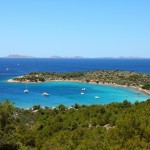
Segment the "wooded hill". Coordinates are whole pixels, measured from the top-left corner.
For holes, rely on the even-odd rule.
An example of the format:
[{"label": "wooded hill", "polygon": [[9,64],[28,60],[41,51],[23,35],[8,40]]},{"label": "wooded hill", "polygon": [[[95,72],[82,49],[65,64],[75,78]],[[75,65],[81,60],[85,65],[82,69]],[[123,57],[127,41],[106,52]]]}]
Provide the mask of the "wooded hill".
[{"label": "wooded hill", "polygon": [[150,100],[145,101],[141,102],[136,102],[132,104],[126,100],[121,103],[113,103],[106,105],[94,105],[88,106],[75,104],[72,108],[68,108],[63,105],[59,105],[59,106],[53,109],[48,107],[42,108],[38,105],[28,110],[16,108],[8,100],[0,103],[0,150],[18,150],[16,149],[24,150],[150,150]]},{"label": "wooded hill", "polygon": [[101,70],[97,71],[79,72],[68,73],[64,73],[48,72],[33,72],[29,74],[27,74],[21,77],[16,78],[12,79],[15,81],[24,82],[43,82],[48,81],[65,80],[87,82],[100,83],[109,84],[113,84],[129,86],[136,86],[141,87],[145,89],[150,89],[150,74],[138,73],[134,72],[122,71],[117,70],[111,71],[104,70]]}]

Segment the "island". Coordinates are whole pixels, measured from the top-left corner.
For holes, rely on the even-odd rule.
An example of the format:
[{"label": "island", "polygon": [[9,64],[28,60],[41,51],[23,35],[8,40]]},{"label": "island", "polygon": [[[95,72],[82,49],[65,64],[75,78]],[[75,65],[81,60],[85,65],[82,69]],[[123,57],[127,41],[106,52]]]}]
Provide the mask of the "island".
[{"label": "island", "polygon": [[15,82],[26,83],[24,82],[32,83],[43,82],[47,82],[56,81],[54,82],[64,81],[69,82],[67,81],[74,82],[79,82],[97,84],[102,84],[116,86],[120,86],[134,88],[138,90],[147,93],[145,94],[150,94],[150,74],[139,73],[135,72],[128,71],[112,70],[94,70],[96,71],[78,72],[61,73],[53,72],[32,72],[28,74],[8,80],[8,82]]},{"label": "island", "polygon": [[13,54],[9,55],[1,58],[36,58],[33,56],[28,56],[15,54]]}]

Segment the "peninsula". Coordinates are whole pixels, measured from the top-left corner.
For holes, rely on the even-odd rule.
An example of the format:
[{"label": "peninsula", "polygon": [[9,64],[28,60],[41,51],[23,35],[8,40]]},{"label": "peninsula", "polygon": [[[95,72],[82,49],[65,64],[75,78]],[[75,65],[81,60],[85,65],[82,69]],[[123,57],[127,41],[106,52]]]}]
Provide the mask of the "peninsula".
[{"label": "peninsula", "polygon": [[139,73],[135,72],[124,71],[114,70],[95,70],[97,71],[79,72],[64,73],[48,72],[34,72],[15,78],[8,80],[8,82],[21,82],[19,83],[28,82],[33,83],[42,82],[61,81],[79,82],[90,83],[99,84],[103,84],[117,86],[129,87],[134,88],[141,91],[147,93],[145,94],[150,94],[150,74]]}]

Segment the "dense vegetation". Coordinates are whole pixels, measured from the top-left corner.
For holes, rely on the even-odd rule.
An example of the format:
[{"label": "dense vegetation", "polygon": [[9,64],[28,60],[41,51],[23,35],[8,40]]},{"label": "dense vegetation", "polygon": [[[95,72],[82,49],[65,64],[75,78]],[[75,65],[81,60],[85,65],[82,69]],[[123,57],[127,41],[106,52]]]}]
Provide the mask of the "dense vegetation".
[{"label": "dense vegetation", "polygon": [[145,89],[150,89],[150,74],[146,74],[133,72],[123,71],[116,70],[114,71],[101,70],[99,71],[95,71],[81,72],[65,73],[47,72],[35,72],[28,74],[25,75],[21,77],[15,78],[14,81],[18,81],[23,82],[27,81],[32,82],[37,82],[41,81],[42,82],[46,81],[59,80],[75,80],[85,82],[103,83],[106,84],[106,83],[110,84],[114,84],[130,86],[136,86],[141,87]]},{"label": "dense vegetation", "polygon": [[13,150],[19,149],[24,150],[87,150],[146,150],[150,149],[150,100],[142,102],[136,102],[132,104],[126,100],[121,103],[113,103],[106,105],[94,105],[88,106],[75,104],[72,108],[67,108],[63,105],[59,105],[59,106],[53,109],[48,107],[42,108],[38,105],[28,110],[16,108],[7,100],[0,103],[0,149],[4,150],[8,149]]}]

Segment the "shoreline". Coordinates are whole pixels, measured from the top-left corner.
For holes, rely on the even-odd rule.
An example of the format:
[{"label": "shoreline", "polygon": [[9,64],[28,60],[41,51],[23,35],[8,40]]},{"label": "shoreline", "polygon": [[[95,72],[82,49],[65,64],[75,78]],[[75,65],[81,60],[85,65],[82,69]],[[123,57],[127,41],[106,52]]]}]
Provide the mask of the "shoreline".
[{"label": "shoreline", "polygon": [[[98,82],[100,83],[92,82],[87,82],[90,84],[101,85],[105,85],[117,87],[121,87],[134,89],[141,92],[145,93],[145,94],[150,96],[150,90],[142,89],[141,87],[137,86],[133,86],[121,85],[114,83],[115,84],[109,83],[104,83]],[[52,82],[75,82],[84,83],[88,83],[83,81],[77,80],[52,80],[41,82],[34,82],[26,81],[22,82],[11,79],[9,79],[5,82],[14,83],[37,83]]]}]

